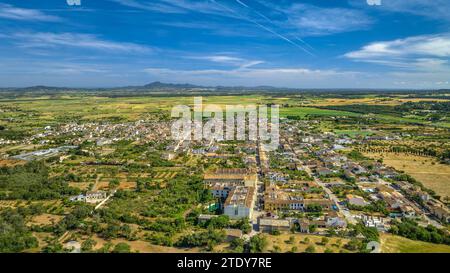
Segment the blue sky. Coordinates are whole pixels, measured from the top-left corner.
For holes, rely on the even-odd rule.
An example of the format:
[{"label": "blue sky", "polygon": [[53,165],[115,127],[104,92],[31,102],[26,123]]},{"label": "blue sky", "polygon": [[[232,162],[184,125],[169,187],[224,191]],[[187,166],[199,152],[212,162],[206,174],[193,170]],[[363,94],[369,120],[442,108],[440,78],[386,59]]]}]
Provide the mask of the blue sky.
[{"label": "blue sky", "polygon": [[366,0],[312,0],[308,1],[212,0],[81,0],[81,6],[69,6],[65,0],[26,0],[0,1],[0,87],[43,85],[78,87],[101,87],[139,85],[155,81],[209,85],[246,86],[269,85],[283,87],[310,88],[450,88],[450,0],[381,0],[381,5],[369,5]]}]

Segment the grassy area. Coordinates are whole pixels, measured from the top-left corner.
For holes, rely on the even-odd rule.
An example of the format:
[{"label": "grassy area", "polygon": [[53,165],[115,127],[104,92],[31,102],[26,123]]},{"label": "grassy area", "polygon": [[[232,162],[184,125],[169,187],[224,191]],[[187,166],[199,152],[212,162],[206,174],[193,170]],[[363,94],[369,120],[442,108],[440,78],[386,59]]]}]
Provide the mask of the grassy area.
[{"label": "grassy area", "polygon": [[358,104],[381,105],[386,105],[393,106],[402,104],[406,102],[432,101],[437,101],[442,102],[449,101],[444,99],[418,98],[404,98],[400,96],[396,97],[382,97],[366,95],[368,96],[364,98],[334,98],[324,99],[315,101],[310,105],[317,106],[323,106],[346,105]]},{"label": "grassy area", "polygon": [[334,132],[338,135],[347,135],[353,138],[353,137],[360,136],[368,136],[373,134],[374,133],[370,131],[358,130],[334,130]]},{"label": "grassy area", "polygon": [[418,241],[414,241],[403,237],[385,234],[381,234],[381,251],[384,253],[450,253],[450,246],[446,245],[436,244]]},{"label": "grassy area", "polygon": [[306,117],[307,115],[320,116],[360,116],[360,114],[356,113],[335,110],[321,109],[309,107],[293,107],[289,108],[281,108],[280,111],[280,116],[283,117],[294,116],[302,118]]},{"label": "grassy area", "polygon": [[[333,237],[328,237],[306,234],[282,234],[280,235],[265,235],[268,241],[268,245],[265,251],[272,252],[288,252],[294,250],[293,252],[300,253],[305,252],[308,247],[313,247],[317,253],[323,253],[326,249],[330,250],[335,253],[342,251],[349,252],[342,247],[348,242],[348,239],[339,238]],[[321,243],[323,238],[327,238],[329,241],[324,245]],[[289,241],[292,236],[294,239],[293,241]]]},{"label": "grassy area", "polygon": [[123,239],[115,239],[107,241],[97,236],[93,236],[93,239],[96,243],[94,250],[98,250],[104,246],[108,243],[115,245],[119,243],[125,243],[129,245],[131,252],[148,253],[196,253],[201,252],[201,248],[182,248],[154,245],[148,242],[142,240],[130,241]]},{"label": "grassy area", "polygon": [[394,168],[405,172],[424,184],[424,186],[433,190],[439,195],[443,197],[450,196],[450,166],[448,165],[437,163],[435,159],[428,157],[391,153],[365,153],[366,156],[376,159],[383,158],[383,163]]}]

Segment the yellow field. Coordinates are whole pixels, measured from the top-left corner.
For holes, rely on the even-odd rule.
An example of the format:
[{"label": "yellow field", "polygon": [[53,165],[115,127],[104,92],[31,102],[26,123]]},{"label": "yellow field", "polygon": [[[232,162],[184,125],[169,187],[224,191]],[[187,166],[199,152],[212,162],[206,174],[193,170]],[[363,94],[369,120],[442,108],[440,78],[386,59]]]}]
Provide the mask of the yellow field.
[{"label": "yellow field", "polygon": [[382,253],[450,253],[450,246],[446,245],[429,243],[425,242],[418,241],[414,241],[403,237],[385,234],[381,234],[381,249]]},{"label": "yellow field", "polygon": [[[280,252],[287,252],[291,251],[293,247],[297,247],[296,253],[301,253],[305,251],[308,246],[314,246],[316,253],[323,253],[327,249],[329,249],[336,253],[341,252],[342,248],[348,241],[348,239],[339,238],[333,237],[326,237],[330,241],[324,246],[319,244],[324,236],[311,235],[307,234],[289,234],[273,235],[265,234],[268,241],[267,251],[272,252],[277,245]],[[291,236],[295,238],[292,244],[288,242]],[[305,238],[309,238],[309,242],[303,243]],[[341,241],[340,246],[336,245],[339,239]]]},{"label": "yellow field", "polygon": [[28,222],[27,223],[28,226],[36,225],[40,226],[45,225],[55,224],[59,222],[63,217],[64,216],[58,215],[54,215],[45,213],[40,215],[35,216]]},{"label": "yellow field", "polygon": [[157,172],[154,177],[156,179],[170,179],[174,178],[177,174],[177,172]]},{"label": "yellow field", "polygon": [[68,182],[69,186],[73,187],[78,188],[81,190],[88,190],[89,186],[90,183],[88,182]]},{"label": "yellow field", "polygon": [[408,102],[431,101],[447,101],[449,100],[439,99],[417,98],[403,98],[399,97],[393,98],[380,98],[376,97],[372,98],[368,97],[366,98],[360,98],[352,99],[346,98],[338,99],[340,98],[335,98],[312,101],[311,106],[323,106],[346,105],[358,104],[381,105],[386,105],[393,106]]},{"label": "yellow field", "polygon": [[396,169],[403,171],[423,183],[424,186],[433,190],[443,198],[450,195],[450,166],[448,165],[438,163],[435,159],[428,157],[391,153],[365,153],[366,156],[376,159],[383,158],[383,163]]},{"label": "yellow field", "polygon": [[12,167],[18,165],[23,165],[27,162],[26,161],[16,160],[0,159],[0,167]]},{"label": "yellow field", "polygon": [[[109,241],[115,245],[119,243],[125,243],[131,246],[130,247],[132,252],[147,253],[191,253],[200,252],[200,248],[192,248],[188,249],[184,248],[169,247],[150,244],[151,243],[142,240],[130,241],[123,239],[114,239]],[[92,239],[97,242],[96,246],[93,248],[96,250],[100,249],[103,245],[109,242],[95,235]]]}]

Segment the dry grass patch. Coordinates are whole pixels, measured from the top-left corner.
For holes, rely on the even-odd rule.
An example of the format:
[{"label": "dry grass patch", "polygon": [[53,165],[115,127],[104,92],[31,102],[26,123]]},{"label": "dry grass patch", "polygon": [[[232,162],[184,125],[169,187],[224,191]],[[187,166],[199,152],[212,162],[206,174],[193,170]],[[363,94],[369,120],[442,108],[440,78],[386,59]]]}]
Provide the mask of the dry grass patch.
[{"label": "dry grass patch", "polygon": [[443,197],[450,196],[450,165],[441,164],[434,159],[429,157],[417,156],[404,154],[388,153],[365,153],[366,156],[376,159],[383,158],[383,163],[396,169],[403,171],[423,183],[424,186],[433,190],[439,195]]},{"label": "dry grass patch", "polygon": [[[265,235],[267,239],[268,243],[266,250],[268,252],[276,251],[277,247],[278,251],[283,253],[292,251],[294,247],[296,253],[304,253],[309,246],[313,246],[316,253],[323,253],[327,249],[337,253],[343,250],[343,246],[348,242],[348,239],[333,237],[328,237],[315,235],[303,234],[283,234],[279,235]],[[325,246],[321,244],[323,238],[327,238],[328,241]],[[291,237],[294,237],[293,243],[289,242]]]},{"label": "dry grass patch", "polygon": [[0,167],[13,167],[18,165],[22,165],[26,164],[26,161],[18,160],[2,159],[0,159]]},{"label": "dry grass patch", "polygon": [[63,217],[64,216],[58,215],[48,214],[44,213],[44,214],[33,216],[29,222],[26,224],[29,226],[36,225],[40,226],[51,225],[58,223]]},{"label": "dry grass patch", "polygon": [[426,242],[418,241],[411,240],[403,237],[386,234],[381,234],[381,249],[382,253],[450,253],[450,246],[441,244],[435,244]]},{"label": "dry grass patch", "polygon": [[77,188],[84,191],[84,190],[88,190],[91,183],[87,182],[69,182],[69,186],[72,187]]},{"label": "dry grass patch", "polygon": [[110,241],[107,241],[97,236],[93,236],[92,239],[97,243],[94,248],[94,250],[98,250],[103,247],[106,243],[110,242],[115,245],[119,243],[125,243],[131,246],[130,247],[132,252],[149,253],[196,253],[200,252],[200,248],[192,248],[188,249],[184,248],[169,247],[150,244],[150,243],[142,240],[130,241],[123,239],[114,239]]}]

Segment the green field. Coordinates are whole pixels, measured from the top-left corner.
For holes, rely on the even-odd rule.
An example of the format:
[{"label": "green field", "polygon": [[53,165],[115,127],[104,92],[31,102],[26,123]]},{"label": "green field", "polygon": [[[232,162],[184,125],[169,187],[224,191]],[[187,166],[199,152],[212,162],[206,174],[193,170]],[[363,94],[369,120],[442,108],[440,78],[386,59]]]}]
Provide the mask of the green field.
[{"label": "green field", "polygon": [[338,135],[347,135],[351,137],[362,136],[368,136],[373,134],[374,133],[370,131],[358,130],[334,130],[334,132]]},{"label": "green field", "polygon": [[283,117],[293,116],[303,118],[307,116],[344,116],[355,117],[360,116],[360,114],[351,112],[341,111],[335,110],[321,109],[309,107],[293,107],[291,108],[281,108],[280,111],[280,116]]}]

